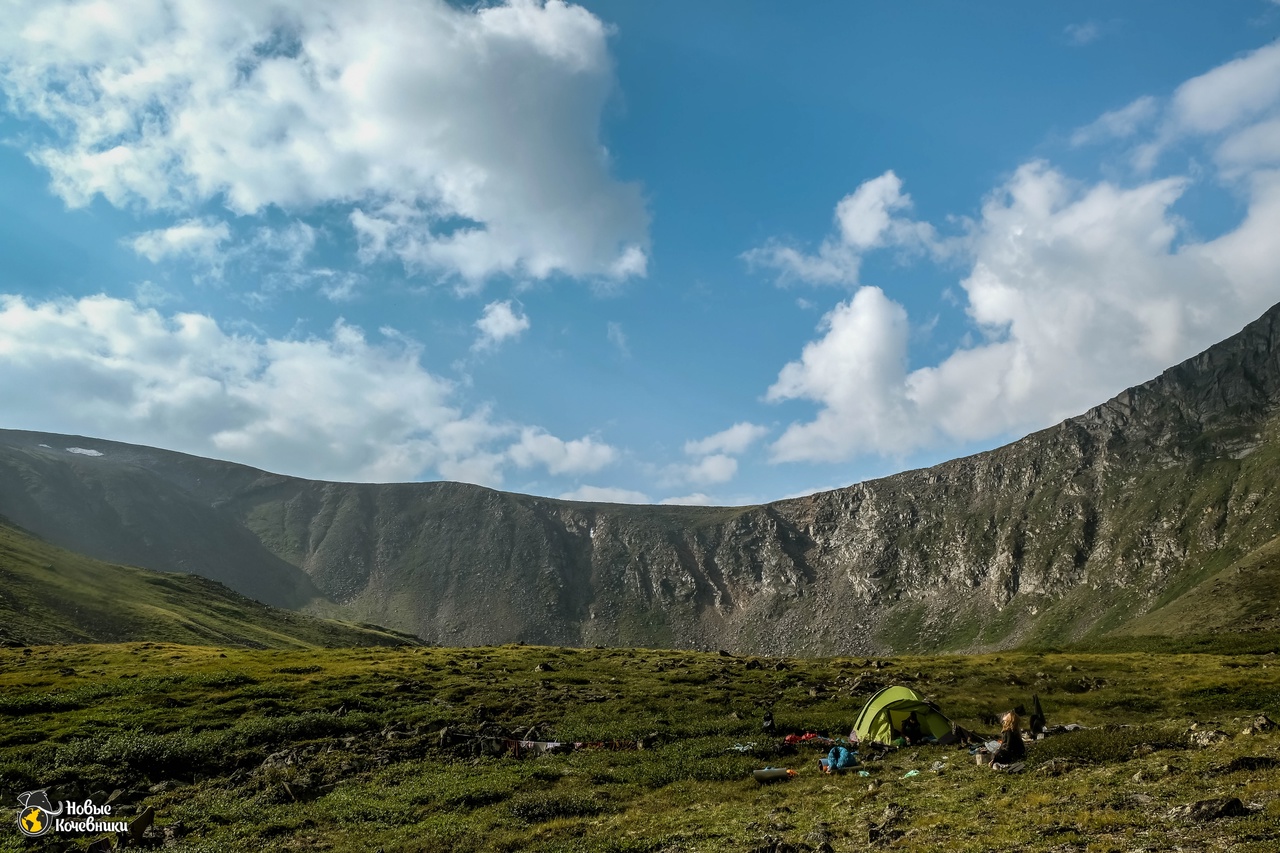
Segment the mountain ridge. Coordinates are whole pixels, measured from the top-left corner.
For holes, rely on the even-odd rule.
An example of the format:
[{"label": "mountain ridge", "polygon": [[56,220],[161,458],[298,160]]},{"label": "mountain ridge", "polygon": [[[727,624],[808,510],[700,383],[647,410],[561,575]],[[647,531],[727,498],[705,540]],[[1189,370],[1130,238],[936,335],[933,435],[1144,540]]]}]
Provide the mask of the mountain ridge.
[{"label": "mountain ridge", "polygon": [[[1279,305],[1225,341],[1072,418],[994,450],[814,495],[745,507],[660,507],[563,501],[452,483],[353,484],[310,481],[195,457],[92,439],[0,430],[0,511],[62,546],[154,568],[180,568],[207,574],[257,598],[267,593],[290,606],[383,624],[453,646],[521,641],[559,645],[666,645],[770,653],[858,653],[988,649],[1029,642],[1065,642],[1122,628],[1270,542],[1280,531],[1280,501],[1269,488],[1280,468],[1280,312]],[[103,457],[31,448],[38,441],[79,441]],[[162,518],[173,535],[159,534],[146,518]]]}]

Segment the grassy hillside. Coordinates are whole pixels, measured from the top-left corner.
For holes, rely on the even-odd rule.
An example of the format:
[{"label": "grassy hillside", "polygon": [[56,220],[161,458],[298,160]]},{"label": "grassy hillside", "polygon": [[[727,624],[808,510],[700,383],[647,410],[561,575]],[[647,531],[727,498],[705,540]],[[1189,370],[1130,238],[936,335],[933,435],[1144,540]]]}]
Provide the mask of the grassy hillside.
[{"label": "grassy hillside", "polygon": [[[1280,736],[1273,730],[1242,734],[1260,712],[1280,717],[1280,667],[1270,654],[1105,654],[1078,652],[822,660],[747,658],[702,653],[521,646],[295,651],[196,648],[150,644],[0,650],[0,800],[13,804],[21,791],[48,786],[54,799],[113,797],[114,815],[129,819],[150,806],[157,820],[145,839],[173,851],[308,850],[345,851],[568,851],[592,853],[719,851],[896,851],[1275,850],[1280,843]],[[932,746],[902,749],[863,764],[867,775],[823,776],[816,769],[817,748],[792,748],[760,730],[767,707],[782,731],[843,735],[873,690],[890,683],[907,683],[934,699],[965,727],[990,730],[989,715],[1040,695],[1051,724],[1077,722],[1092,728],[1032,744],[1025,773],[1011,776],[976,767],[966,749]],[[515,755],[482,735],[587,743],[575,752]],[[749,774],[769,764],[797,770],[791,781],[761,786]],[[1195,813],[1196,802],[1239,798],[1219,819]],[[0,851],[29,850],[16,831],[0,831]],[[1194,746],[1191,730],[1224,732]]]},{"label": "grassy hillside", "polygon": [[[263,475],[253,469],[117,443],[76,437],[0,430],[0,516],[43,540],[99,560],[162,571],[179,571],[209,578],[254,599],[279,607],[301,610],[324,598],[304,572],[272,554],[232,517],[219,509],[207,492],[223,485],[230,487]],[[147,469],[139,460],[152,458],[164,476]],[[98,456],[73,451],[90,450]]]},{"label": "grassy hillside", "polygon": [[109,642],[139,640],[225,646],[230,645],[275,648],[382,645],[415,642],[414,638],[375,627],[350,625],[272,608],[242,596],[213,581],[194,575],[164,573],[104,563],[50,545],[9,525],[0,523],[0,642],[15,644]]},{"label": "grassy hillside", "polygon": [[1280,625],[1280,536],[1210,576],[1165,604],[1120,629],[1117,633],[1137,635],[1175,635],[1206,634],[1223,631],[1275,631]]}]

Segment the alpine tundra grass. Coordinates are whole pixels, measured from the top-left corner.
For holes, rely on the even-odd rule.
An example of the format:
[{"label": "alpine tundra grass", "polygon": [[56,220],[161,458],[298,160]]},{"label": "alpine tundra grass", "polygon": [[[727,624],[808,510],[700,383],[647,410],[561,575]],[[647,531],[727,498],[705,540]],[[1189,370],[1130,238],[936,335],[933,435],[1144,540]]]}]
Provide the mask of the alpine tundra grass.
[{"label": "alpine tundra grass", "polygon": [[[142,841],[176,851],[295,850],[360,851],[745,851],[962,850],[1103,851],[1176,849],[1258,851],[1280,848],[1280,735],[1258,717],[1280,717],[1280,661],[1274,634],[1202,640],[1131,639],[1122,654],[1075,649],[969,656],[803,659],[759,658],[696,652],[511,646],[456,649],[421,647],[278,651],[153,644],[42,646],[0,650],[0,797],[16,817],[18,793],[46,787],[54,800],[94,798],[128,820],[151,806],[156,820]],[[992,733],[992,715],[1040,696],[1051,724],[1078,723],[1088,728],[1035,743],[1022,774],[1001,773],[978,767],[963,747],[902,748],[841,777],[824,776],[817,769],[818,748],[783,746],[782,733],[846,736],[859,709],[877,688],[896,682],[914,687],[966,728]],[[513,754],[497,737],[585,744],[575,751]],[[0,851],[33,850],[11,820],[0,832]],[[769,765],[796,769],[791,780],[760,785],[750,771]],[[94,835],[33,842],[87,847]],[[761,731],[764,712],[771,710],[778,734]]]}]

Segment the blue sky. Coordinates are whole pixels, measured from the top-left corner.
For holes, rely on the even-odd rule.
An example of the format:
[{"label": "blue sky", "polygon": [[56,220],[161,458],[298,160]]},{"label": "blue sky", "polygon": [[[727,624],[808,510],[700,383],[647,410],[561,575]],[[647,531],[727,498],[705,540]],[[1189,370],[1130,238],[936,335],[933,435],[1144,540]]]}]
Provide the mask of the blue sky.
[{"label": "blue sky", "polygon": [[4,425],[157,445],[311,478],[371,481],[452,479],[549,496],[636,502],[752,503],[844,485],[995,446],[1091,407],[1236,331],[1280,298],[1280,3],[1267,1],[1032,4],[1025,3],[517,2],[462,7],[434,0],[254,0],[15,2],[0,50],[0,378]]}]

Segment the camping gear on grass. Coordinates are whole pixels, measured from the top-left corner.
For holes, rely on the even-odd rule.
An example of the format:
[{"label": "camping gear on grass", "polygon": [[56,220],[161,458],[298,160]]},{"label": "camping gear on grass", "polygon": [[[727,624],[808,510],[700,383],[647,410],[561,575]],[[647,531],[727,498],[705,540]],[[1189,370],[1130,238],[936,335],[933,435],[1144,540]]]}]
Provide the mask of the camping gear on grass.
[{"label": "camping gear on grass", "polygon": [[890,686],[875,693],[864,707],[854,725],[854,732],[861,743],[875,742],[889,744],[899,736],[903,722],[914,712],[924,735],[928,738],[938,739],[952,732],[952,723],[936,706],[927,701],[912,689],[902,686]]},{"label": "camping gear on grass", "polygon": [[1029,731],[1034,738],[1039,739],[1045,731],[1047,724],[1046,718],[1039,699],[1038,694],[1033,694],[1033,704],[1031,716],[1029,724]]},{"label": "camping gear on grass", "polygon": [[832,747],[827,757],[818,759],[820,767],[824,772],[835,773],[856,767],[858,763],[857,751],[852,751],[842,746],[837,745]]},{"label": "camping gear on grass", "polygon": [[762,782],[775,781],[789,778],[798,774],[792,769],[769,767],[753,771],[752,775],[757,781]]}]

